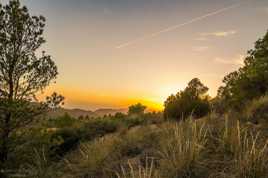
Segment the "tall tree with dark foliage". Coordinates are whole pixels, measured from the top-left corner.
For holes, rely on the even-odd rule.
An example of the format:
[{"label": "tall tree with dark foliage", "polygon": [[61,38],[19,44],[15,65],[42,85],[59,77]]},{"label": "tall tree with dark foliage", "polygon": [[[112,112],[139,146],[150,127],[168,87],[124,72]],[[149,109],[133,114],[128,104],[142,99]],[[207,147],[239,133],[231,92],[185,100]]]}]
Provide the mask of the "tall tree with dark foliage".
[{"label": "tall tree with dark foliage", "polygon": [[224,85],[219,89],[217,98],[219,99],[222,107],[225,107],[225,109],[232,108],[239,110],[243,109],[245,105],[253,99],[258,98],[267,94],[268,90],[268,31],[265,36],[257,41],[255,44],[255,48],[249,51],[247,56],[244,61],[244,66],[238,70],[231,73],[225,77],[223,81]]},{"label": "tall tree with dark foliage", "polygon": [[0,162],[3,166],[8,159],[9,155],[14,147],[11,138],[18,130],[27,128],[35,119],[40,114],[50,106],[56,106],[54,103],[58,104],[62,101],[63,97],[55,94],[51,97],[47,98],[47,103],[38,102],[36,95],[39,92],[44,90],[56,77],[58,73],[57,68],[51,57],[44,52],[38,55],[38,51],[45,42],[43,35],[45,24],[45,18],[42,16],[31,16],[25,6],[22,7],[18,0],[12,0],[6,5],[0,4]]},{"label": "tall tree with dark foliage", "polygon": [[179,92],[175,95],[173,95],[169,96],[165,102],[165,106],[164,113],[165,118],[180,120],[188,117],[191,115],[196,118],[202,117],[206,115],[210,110],[209,97],[207,94],[208,90],[209,90],[198,78],[194,78],[189,82],[187,88],[186,86],[185,90]]}]

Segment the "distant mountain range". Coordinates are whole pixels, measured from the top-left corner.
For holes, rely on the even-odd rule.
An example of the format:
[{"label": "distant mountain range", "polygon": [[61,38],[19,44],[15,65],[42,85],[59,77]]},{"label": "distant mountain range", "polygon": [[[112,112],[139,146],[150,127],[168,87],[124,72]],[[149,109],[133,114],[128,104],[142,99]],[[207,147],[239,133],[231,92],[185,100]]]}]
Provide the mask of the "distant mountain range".
[{"label": "distant mountain range", "polygon": [[95,111],[86,110],[80,109],[72,109],[60,108],[49,112],[49,116],[53,116],[56,117],[61,116],[65,114],[67,114],[73,117],[77,118],[81,116],[86,117],[86,116],[91,117],[101,117],[105,115],[113,115],[119,112],[123,113],[127,113],[127,109],[99,109]]}]

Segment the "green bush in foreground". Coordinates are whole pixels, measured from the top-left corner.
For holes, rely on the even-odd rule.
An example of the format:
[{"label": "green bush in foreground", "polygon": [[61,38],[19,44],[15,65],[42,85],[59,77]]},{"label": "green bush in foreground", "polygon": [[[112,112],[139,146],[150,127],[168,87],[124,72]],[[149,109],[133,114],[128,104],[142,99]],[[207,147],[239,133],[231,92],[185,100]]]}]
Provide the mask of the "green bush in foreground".
[{"label": "green bush in foreground", "polygon": [[248,106],[245,111],[246,118],[250,121],[256,123],[260,123],[258,122],[264,121],[268,123],[268,95],[264,96],[251,102]]}]

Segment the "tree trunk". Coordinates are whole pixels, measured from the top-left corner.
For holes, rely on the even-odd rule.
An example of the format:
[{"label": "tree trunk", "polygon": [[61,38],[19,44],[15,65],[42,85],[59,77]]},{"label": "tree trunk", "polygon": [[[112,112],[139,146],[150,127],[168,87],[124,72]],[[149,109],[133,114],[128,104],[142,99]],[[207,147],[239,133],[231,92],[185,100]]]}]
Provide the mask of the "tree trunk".
[{"label": "tree trunk", "polygon": [[10,126],[11,113],[8,113],[6,116],[5,120],[5,124],[3,130],[2,138],[0,139],[2,139],[2,143],[0,153],[0,162],[4,165],[8,158],[8,153],[9,151],[8,146],[10,130],[9,126]]},{"label": "tree trunk", "polygon": [[[2,143],[0,153],[0,161],[5,167],[5,164],[8,158],[9,149],[8,145],[9,143],[10,127],[12,114],[9,109],[10,105],[14,102],[13,101],[14,88],[13,75],[14,70],[15,62],[17,60],[13,60],[9,69],[8,74],[9,78],[8,82],[9,88],[8,101],[8,105],[4,122],[2,138]],[[15,51],[14,54],[16,54]],[[13,58],[15,59],[15,57]]]}]

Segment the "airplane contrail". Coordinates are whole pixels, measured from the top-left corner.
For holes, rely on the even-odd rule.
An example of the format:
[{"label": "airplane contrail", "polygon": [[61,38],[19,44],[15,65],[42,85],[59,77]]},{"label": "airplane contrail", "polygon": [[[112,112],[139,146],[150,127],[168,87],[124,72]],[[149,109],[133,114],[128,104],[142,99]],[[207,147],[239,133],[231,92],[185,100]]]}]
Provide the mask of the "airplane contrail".
[{"label": "airplane contrail", "polygon": [[189,25],[193,23],[207,18],[213,16],[227,11],[235,8],[241,6],[242,3],[237,3],[232,5],[209,13],[192,19],[186,22],[172,26],[169,27],[154,33],[135,39],[131,41],[129,41],[125,43],[123,43],[115,47],[118,49],[124,48],[134,44],[141,41],[158,36],[162,34],[162,33],[166,33],[178,29],[187,25]]}]

